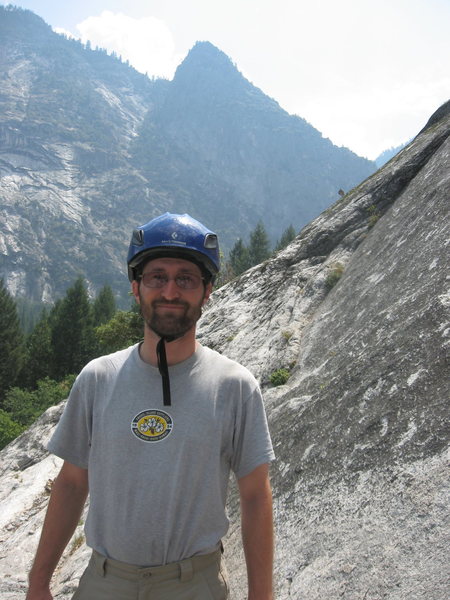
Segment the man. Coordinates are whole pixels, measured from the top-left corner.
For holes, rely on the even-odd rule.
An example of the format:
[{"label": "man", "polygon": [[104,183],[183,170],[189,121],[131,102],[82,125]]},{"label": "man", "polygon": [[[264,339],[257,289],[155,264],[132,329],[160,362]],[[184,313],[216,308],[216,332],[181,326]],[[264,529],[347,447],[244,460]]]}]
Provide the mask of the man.
[{"label": "man", "polygon": [[219,269],[219,249],[216,235],[190,216],[165,214],[134,230],[128,254],[128,271],[133,293],[140,306],[145,324],[143,343],[91,362],[83,369],[73,387],[64,414],[47,448],[65,461],[55,481],[34,564],[30,573],[27,600],[51,600],[50,580],[64,549],[77,526],[89,489],[90,503],[85,529],[87,543],[94,551],[73,600],[207,600],[228,598],[228,585],[221,555],[221,540],[228,528],[225,506],[230,469],[237,476],[241,507],[242,535],[247,568],[249,600],[272,600],[273,514],[267,464],[274,458],[260,392],[255,379],[244,367],[197,343],[195,335],[196,324],[211,293],[214,279]]}]

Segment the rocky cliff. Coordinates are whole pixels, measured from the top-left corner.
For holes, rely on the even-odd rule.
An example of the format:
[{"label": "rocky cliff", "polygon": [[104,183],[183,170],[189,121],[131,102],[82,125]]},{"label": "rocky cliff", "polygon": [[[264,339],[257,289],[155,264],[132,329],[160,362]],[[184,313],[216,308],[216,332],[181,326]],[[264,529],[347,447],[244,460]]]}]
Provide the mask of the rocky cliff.
[{"label": "rocky cliff", "polygon": [[[247,364],[262,380],[277,456],[273,477],[277,525],[277,598],[319,600],[341,598],[444,600],[450,594],[450,581],[447,567],[449,526],[449,380],[448,376],[449,316],[448,261],[450,174],[450,103],[435,121],[389,164],[309,225],[293,243],[274,260],[251,271],[218,293],[200,328],[207,342]],[[270,372],[285,367],[292,373],[285,386],[274,388],[267,387]],[[235,521],[229,545],[237,578],[244,573],[235,563],[238,544],[238,527]],[[344,274],[327,294],[329,275],[340,272]],[[243,592],[235,588],[235,598],[243,600]]]},{"label": "rocky cliff", "polygon": [[[374,600],[444,600],[450,593],[448,569],[449,507],[449,399],[448,358],[450,296],[447,285],[448,203],[450,188],[450,103],[438,111],[424,130],[389,163],[309,224],[284,251],[215,292],[198,329],[201,341],[244,363],[256,374],[262,385],[277,458],[272,469],[277,540],[276,555],[276,599],[334,600],[338,598]],[[50,409],[31,429],[2,451],[0,485],[0,592],[3,600],[23,599],[27,569],[34,553],[50,487],[59,463],[42,449],[63,410],[61,406]],[[68,600],[87,558],[80,525],[55,577],[55,591],[57,600]],[[232,600],[243,600],[245,572],[239,545],[239,524],[235,492],[230,497],[231,528],[225,546],[232,582]],[[282,368],[291,373],[284,385],[272,387],[269,375]]]},{"label": "rocky cliff", "polygon": [[33,12],[0,6],[0,273],[12,295],[50,302],[62,295],[80,273],[86,279],[92,294],[108,283],[128,302],[124,263],[131,229],[162,212],[188,212],[218,232],[226,252],[240,236],[246,238],[261,219],[274,243],[286,228],[291,224],[298,230],[336,200],[340,188],[348,190],[375,171],[376,165],[343,148],[335,147],[302,118],[291,116],[243,77],[225,54],[207,42],[197,43],[175,73],[174,81],[150,80],[116,58],[57,35]]}]

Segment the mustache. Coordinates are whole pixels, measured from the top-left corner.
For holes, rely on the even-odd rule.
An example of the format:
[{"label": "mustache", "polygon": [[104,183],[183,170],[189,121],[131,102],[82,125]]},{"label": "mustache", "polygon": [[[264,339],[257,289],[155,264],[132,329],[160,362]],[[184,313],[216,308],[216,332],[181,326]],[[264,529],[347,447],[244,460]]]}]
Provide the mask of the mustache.
[{"label": "mustache", "polygon": [[168,306],[168,305],[187,307],[188,305],[189,304],[181,300],[176,300],[168,301],[170,300],[160,301],[156,301],[156,300],[152,302],[152,306],[153,308],[157,308],[159,306]]}]

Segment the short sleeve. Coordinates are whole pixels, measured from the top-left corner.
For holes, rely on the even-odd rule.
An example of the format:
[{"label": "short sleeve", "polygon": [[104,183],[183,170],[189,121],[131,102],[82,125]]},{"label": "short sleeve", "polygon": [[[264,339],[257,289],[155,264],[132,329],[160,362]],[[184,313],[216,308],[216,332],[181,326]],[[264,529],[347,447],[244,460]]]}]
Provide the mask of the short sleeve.
[{"label": "short sleeve", "polygon": [[233,456],[231,466],[232,469],[238,479],[250,473],[258,466],[272,461],[275,457],[272,445],[262,397],[259,387],[257,386],[252,388],[245,397],[243,397],[240,407],[237,413],[233,443]]},{"label": "short sleeve", "polygon": [[53,435],[48,443],[47,448],[50,452],[71,463],[82,468],[88,468],[92,428],[92,410],[93,386],[89,384],[93,374],[85,368],[77,378],[73,386],[61,418]]}]

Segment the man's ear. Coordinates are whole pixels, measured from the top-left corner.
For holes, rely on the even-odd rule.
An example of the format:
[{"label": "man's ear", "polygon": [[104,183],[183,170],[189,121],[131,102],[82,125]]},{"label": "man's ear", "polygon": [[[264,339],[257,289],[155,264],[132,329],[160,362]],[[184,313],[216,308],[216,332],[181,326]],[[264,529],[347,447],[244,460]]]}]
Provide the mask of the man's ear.
[{"label": "man's ear", "polygon": [[137,303],[140,304],[139,291],[139,282],[135,280],[133,280],[131,284],[131,289]]},{"label": "man's ear", "polygon": [[213,284],[209,283],[205,286],[205,291],[203,300],[202,302],[202,306],[203,306],[207,303],[212,292],[212,285]]}]

